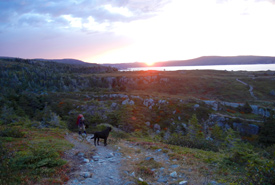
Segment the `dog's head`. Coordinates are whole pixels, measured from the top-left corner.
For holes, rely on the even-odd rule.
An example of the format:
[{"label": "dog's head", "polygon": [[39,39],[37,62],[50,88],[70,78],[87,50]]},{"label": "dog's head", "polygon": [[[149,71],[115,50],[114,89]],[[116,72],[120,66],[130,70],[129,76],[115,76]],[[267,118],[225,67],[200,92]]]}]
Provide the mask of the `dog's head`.
[{"label": "dog's head", "polygon": [[109,132],[113,129],[111,127],[107,127],[107,128]]}]

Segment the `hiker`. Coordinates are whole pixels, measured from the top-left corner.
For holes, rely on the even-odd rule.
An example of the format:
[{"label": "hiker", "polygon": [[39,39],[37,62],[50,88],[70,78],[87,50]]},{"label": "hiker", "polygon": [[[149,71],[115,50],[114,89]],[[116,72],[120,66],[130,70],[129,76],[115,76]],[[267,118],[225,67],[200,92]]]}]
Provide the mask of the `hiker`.
[{"label": "hiker", "polygon": [[77,123],[79,131],[79,135],[81,135],[81,134],[82,129],[85,135],[86,135],[85,126],[84,120],[85,120],[83,115],[81,114],[79,114],[77,118]]}]

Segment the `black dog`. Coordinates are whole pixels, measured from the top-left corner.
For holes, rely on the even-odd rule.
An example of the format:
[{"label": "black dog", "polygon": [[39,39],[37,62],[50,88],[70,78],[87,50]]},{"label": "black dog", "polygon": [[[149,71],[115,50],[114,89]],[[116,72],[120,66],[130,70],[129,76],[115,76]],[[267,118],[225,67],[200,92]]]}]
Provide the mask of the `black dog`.
[{"label": "black dog", "polygon": [[99,138],[105,139],[104,140],[104,146],[108,145],[107,144],[107,139],[109,135],[109,132],[113,129],[110,127],[106,127],[108,128],[103,131],[99,132],[95,132],[93,137],[90,139],[94,139],[94,144],[96,147],[96,139],[97,141],[97,145],[99,145]]}]

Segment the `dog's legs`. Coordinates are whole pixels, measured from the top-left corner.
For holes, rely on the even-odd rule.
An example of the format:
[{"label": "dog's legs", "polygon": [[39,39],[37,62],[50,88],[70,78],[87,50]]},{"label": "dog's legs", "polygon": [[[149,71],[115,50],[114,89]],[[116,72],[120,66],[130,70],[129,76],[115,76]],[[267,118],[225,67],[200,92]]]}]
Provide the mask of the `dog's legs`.
[{"label": "dog's legs", "polygon": [[99,144],[99,139],[98,137],[97,144],[98,146]]},{"label": "dog's legs", "polygon": [[107,144],[107,138],[104,138],[104,146],[108,145]]}]

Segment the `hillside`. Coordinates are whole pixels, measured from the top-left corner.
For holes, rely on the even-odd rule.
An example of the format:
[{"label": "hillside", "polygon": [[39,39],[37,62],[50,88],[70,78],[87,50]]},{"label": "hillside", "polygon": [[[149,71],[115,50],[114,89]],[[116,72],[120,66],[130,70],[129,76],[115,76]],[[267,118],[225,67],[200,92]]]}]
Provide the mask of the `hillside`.
[{"label": "hillside", "polygon": [[80,60],[74,59],[45,59],[41,58],[33,59],[24,59],[13,57],[6,57],[0,56],[0,59],[5,60],[13,61],[17,60],[21,60],[36,61],[44,61],[60,63],[65,64],[81,65],[94,66],[99,66],[98,64],[88,63]]},{"label": "hillside", "polygon": [[[0,59],[0,151],[1,155],[0,166],[0,184],[69,184],[79,183],[84,184],[99,184],[102,180],[106,182],[115,181],[131,184],[177,184],[181,183],[202,184],[275,184],[275,170],[274,157],[275,145],[275,120],[274,116],[275,104],[275,71],[259,72],[242,72],[205,70],[183,71],[147,71],[121,72],[111,67],[75,65],[44,61],[33,61],[21,59],[12,60]],[[108,144],[105,149],[101,142],[97,147],[91,146],[90,138],[94,132],[104,130],[108,126],[113,128],[108,139]],[[76,119],[79,114],[83,114],[85,118],[85,124],[89,126],[86,130],[89,137],[78,135],[78,129],[76,125]],[[101,175],[105,170],[108,175],[102,179]],[[116,163],[116,159],[120,161],[121,167]],[[112,170],[120,171],[112,175]]]},{"label": "hillside", "polygon": [[[171,66],[187,66],[206,65],[234,65],[255,64],[274,64],[275,62],[275,57],[255,56],[234,56],[230,57],[216,56],[203,56],[205,57],[194,58],[196,59],[185,60],[169,61],[161,62],[157,62],[153,65],[156,67]],[[137,62],[133,63],[129,63],[113,64],[104,64],[102,65],[115,67],[121,69],[139,67],[147,67],[147,65],[143,63]]]}]

